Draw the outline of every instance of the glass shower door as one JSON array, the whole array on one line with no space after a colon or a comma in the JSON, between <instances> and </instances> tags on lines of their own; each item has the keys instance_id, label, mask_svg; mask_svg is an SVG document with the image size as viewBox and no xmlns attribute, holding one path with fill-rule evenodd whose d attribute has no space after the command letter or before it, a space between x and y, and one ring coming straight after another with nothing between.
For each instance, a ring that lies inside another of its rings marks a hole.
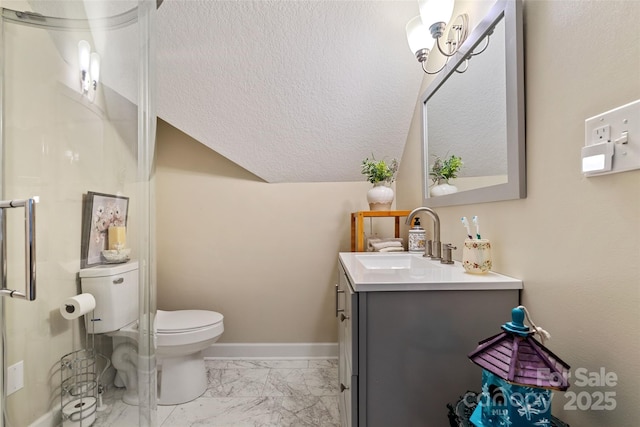
<instances>
[{"instance_id":1,"label":"glass shower door","mask_svg":"<svg viewBox=\"0 0 640 427\"><path fill-rule=\"evenodd\" d=\"M0 132L0 276L2 288L0 301L2 382L0 403L2 412L0 426L55 425L61 421L61 409L65 403L63 357L74 352L94 349L104 357L96 357L96 385L111 382L107 359L111 353L111 340L104 335L89 335L82 316L68 320L60 314L65 300L80 293L78 272L87 259L88 237L82 228L95 226L86 210L86 196L93 192L128 198L126 217L127 244L131 249L131 257L139 260L140 306L140 330L138 368L140 408L138 425L155 425L155 363L152 322L155 309L153 274L153 225L150 190L155 139L155 114L153 96L152 38L156 6L155 1L86 2L81 0L40 2L25 2L22 11L3 9L0 27ZM98 265L106 260L99 256L88 263Z\"/></svg>"}]
</instances>

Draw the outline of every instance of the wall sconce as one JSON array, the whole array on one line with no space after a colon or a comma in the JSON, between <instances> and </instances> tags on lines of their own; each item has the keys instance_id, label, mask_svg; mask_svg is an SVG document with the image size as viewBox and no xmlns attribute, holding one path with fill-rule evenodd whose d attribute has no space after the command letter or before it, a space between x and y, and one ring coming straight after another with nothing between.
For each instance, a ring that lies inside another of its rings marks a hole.
<instances>
[{"instance_id":1,"label":"wall sconce","mask_svg":"<svg viewBox=\"0 0 640 427\"><path fill-rule=\"evenodd\" d=\"M436 74L446 67L450 57L455 55L468 36L468 14L459 14L452 22L444 42L440 42L453 15L454 0L419 0L420 15L410 20L406 27L407 37L411 51L415 54L417 59L421 64L424 72L428 74ZM435 43L439 52L447 58L445 64L436 71L428 71L426 65L431 50Z\"/></svg>"},{"instance_id":2,"label":"wall sconce","mask_svg":"<svg viewBox=\"0 0 640 427\"><path fill-rule=\"evenodd\" d=\"M99 80L100 68L100 56L96 52L92 52L90 58L90 86L88 96L90 101L93 102L95 98L95 93L96 95Z\"/></svg>"},{"instance_id":3,"label":"wall sconce","mask_svg":"<svg viewBox=\"0 0 640 427\"><path fill-rule=\"evenodd\" d=\"M81 93L87 96L92 103L94 100L99 80L100 68L100 56L95 52L91 53L91 49L89 44L86 40L81 40L78 45L80 76Z\"/></svg>"}]
</instances>

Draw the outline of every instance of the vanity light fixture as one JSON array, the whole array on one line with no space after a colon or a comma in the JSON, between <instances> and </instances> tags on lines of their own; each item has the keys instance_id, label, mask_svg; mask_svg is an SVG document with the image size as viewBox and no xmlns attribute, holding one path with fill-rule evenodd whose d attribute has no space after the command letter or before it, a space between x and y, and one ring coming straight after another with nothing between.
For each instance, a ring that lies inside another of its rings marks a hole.
<instances>
[{"instance_id":1,"label":"vanity light fixture","mask_svg":"<svg viewBox=\"0 0 640 427\"><path fill-rule=\"evenodd\" d=\"M100 57L98 53L92 52L90 58L90 86L88 94L89 99L92 103L94 101L97 90L99 80L100 68Z\"/></svg>"},{"instance_id":2,"label":"vanity light fixture","mask_svg":"<svg viewBox=\"0 0 640 427\"><path fill-rule=\"evenodd\" d=\"M81 40L78 44L79 63L80 73L80 85L81 93L87 96L92 103L94 100L99 80L100 68L100 57L98 53L94 52L92 54L90 44L85 40Z\"/></svg>"},{"instance_id":3,"label":"vanity light fixture","mask_svg":"<svg viewBox=\"0 0 640 427\"><path fill-rule=\"evenodd\" d=\"M420 15L410 20L406 27L407 37L411 51L415 54L417 59L421 64L424 72L428 74L437 74L446 66L450 58L456 54L461 46L467 38L469 29L469 19L467 14L461 14L451 21L454 5L454 0L418 0ZM445 63L435 71L427 71L427 61L434 44L442 55L446 57ZM488 44L488 36L486 44L479 52L470 54L465 62L467 64L470 57L478 54L485 50ZM455 71L463 72L467 69L465 65L464 69ZM447 25L449 25L449 30L445 36Z\"/></svg>"},{"instance_id":4,"label":"vanity light fixture","mask_svg":"<svg viewBox=\"0 0 640 427\"><path fill-rule=\"evenodd\" d=\"M90 47L89 43L85 40L81 40L78 45L80 76L81 89L82 93L87 93L90 85L89 67L90 65Z\"/></svg>"}]
</instances>

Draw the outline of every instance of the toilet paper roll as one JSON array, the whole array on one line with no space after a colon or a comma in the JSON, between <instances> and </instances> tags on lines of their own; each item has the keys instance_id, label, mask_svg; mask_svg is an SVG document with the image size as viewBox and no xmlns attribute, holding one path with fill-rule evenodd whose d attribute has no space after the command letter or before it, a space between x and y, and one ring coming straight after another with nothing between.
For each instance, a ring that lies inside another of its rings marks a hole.
<instances>
[{"instance_id":1,"label":"toilet paper roll","mask_svg":"<svg viewBox=\"0 0 640 427\"><path fill-rule=\"evenodd\" d=\"M82 399L78 399L68 402L62 409L63 427L80 427L89 426L96 420L96 398L92 397L86 397Z\"/></svg>"},{"instance_id":2,"label":"toilet paper roll","mask_svg":"<svg viewBox=\"0 0 640 427\"><path fill-rule=\"evenodd\" d=\"M95 298L90 293L83 293L67 299L66 299L60 307L60 312L64 318L70 320L75 319L93 310L96 305Z\"/></svg>"}]
</instances>

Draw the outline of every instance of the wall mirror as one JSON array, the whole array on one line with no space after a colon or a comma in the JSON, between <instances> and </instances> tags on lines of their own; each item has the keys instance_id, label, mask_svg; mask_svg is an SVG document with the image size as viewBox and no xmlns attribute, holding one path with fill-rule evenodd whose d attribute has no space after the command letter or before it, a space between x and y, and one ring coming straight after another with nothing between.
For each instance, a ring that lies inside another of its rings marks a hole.
<instances>
[{"instance_id":1,"label":"wall mirror","mask_svg":"<svg viewBox=\"0 0 640 427\"><path fill-rule=\"evenodd\" d=\"M500 0L491 9L465 42L458 53L437 76L422 96L423 110L423 174L424 206L435 207L479 203L524 198L526 194L524 107L522 8L521 0ZM436 196L429 194L433 184L429 172L436 157L446 158L451 155L461 156L464 165L455 180L449 181L459 189L455 193ZM470 55L483 49L487 36L490 40L486 50L475 56Z\"/></svg>"}]
</instances>

